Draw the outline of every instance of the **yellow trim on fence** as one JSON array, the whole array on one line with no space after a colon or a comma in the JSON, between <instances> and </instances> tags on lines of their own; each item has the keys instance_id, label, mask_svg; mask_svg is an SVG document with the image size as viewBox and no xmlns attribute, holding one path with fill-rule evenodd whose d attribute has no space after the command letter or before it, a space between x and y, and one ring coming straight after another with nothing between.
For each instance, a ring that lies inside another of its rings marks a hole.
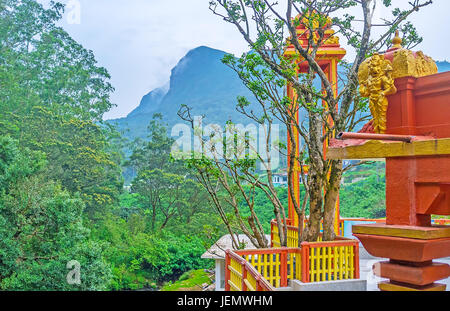
<instances>
[{"instance_id":1,"label":"yellow trim on fence","mask_svg":"<svg viewBox=\"0 0 450 311\"><path fill-rule=\"evenodd\" d=\"M278 249L273 249L259 250L255 253L246 254L242 256L254 269L275 288L281 287L282 278L281 274L282 268L282 261L281 256L286 256L286 266L285 273L287 280L301 279L301 255L299 249L289 248L290 249L282 248ZM269 253L264 253L265 250Z\"/></svg>"},{"instance_id":2,"label":"yellow trim on fence","mask_svg":"<svg viewBox=\"0 0 450 311\"><path fill-rule=\"evenodd\" d=\"M237 259L231 258L230 259L230 264L228 268L230 272L230 279L228 283L231 287L233 290L240 291L242 290L242 283L243 269L241 263L236 260Z\"/></svg>"},{"instance_id":3,"label":"yellow trim on fence","mask_svg":"<svg viewBox=\"0 0 450 311\"><path fill-rule=\"evenodd\" d=\"M236 275L242 278L242 273L241 273L230 265L229 267L230 271L234 272Z\"/></svg>"},{"instance_id":4,"label":"yellow trim on fence","mask_svg":"<svg viewBox=\"0 0 450 311\"><path fill-rule=\"evenodd\" d=\"M241 288L234 285L234 284L230 279L228 282L229 286L230 285L234 292L235 291L241 291Z\"/></svg>"},{"instance_id":5,"label":"yellow trim on fence","mask_svg":"<svg viewBox=\"0 0 450 311\"><path fill-rule=\"evenodd\" d=\"M287 247L290 248L298 248L298 233L297 229L294 229L288 226L287 231ZM272 236L273 238L272 242L272 246L275 248L281 247L281 246L278 227L274 224L272 231Z\"/></svg>"},{"instance_id":6,"label":"yellow trim on fence","mask_svg":"<svg viewBox=\"0 0 450 311\"><path fill-rule=\"evenodd\" d=\"M247 279L245 280L244 281L247 287L247 291L256 291L257 289L257 280L249 273L247 273Z\"/></svg>"},{"instance_id":7,"label":"yellow trim on fence","mask_svg":"<svg viewBox=\"0 0 450 311\"><path fill-rule=\"evenodd\" d=\"M353 245L336 246L330 245L329 246L325 245L315 245L309 246L309 282L316 282L338 280L351 279L355 278L355 263L354 265L355 254Z\"/></svg>"}]
</instances>

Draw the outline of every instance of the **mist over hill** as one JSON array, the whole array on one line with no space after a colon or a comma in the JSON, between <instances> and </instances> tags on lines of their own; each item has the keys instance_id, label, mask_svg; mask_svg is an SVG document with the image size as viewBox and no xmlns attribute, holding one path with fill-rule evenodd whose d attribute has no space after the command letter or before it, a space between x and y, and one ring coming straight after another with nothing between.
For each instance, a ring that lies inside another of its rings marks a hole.
<instances>
[{"instance_id":1,"label":"mist over hill","mask_svg":"<svg viewBox=\"0 0 450 311\"><path fill-rule=\"evenodd\" d=\"M146 137L146 129L154 113L162 113L165 122L169 124L169 128L178 123L184 123L176 113L183 104L192 108L193 116L205 115L204 124L215 123L223 125L228 119L236 123L247 124L251 121L236 110L237 96L246 96L250 101L255 102L254 96L243 84L235 72L221 62L222 57L227 53L218 50L202 46L188 52L171 71L170 82L166 86L153 90L142 98L139 106L126 117L109 121L116 125L120 131L130 130L124 134L127 138ZM254 109L258 111L258 105L254 104Z\"/></svg>"},{"instance_id":2,"label":"mist over hill","mask_svg":"<svg viewBox=\"0 0 450 311\"><path fill-rule=\"evenodd\" d=\"M140 105L124 118L109 120L114 125L130 140L138 137L145 138L147 134L147 126L155 113L162 113L165 122L169 125L169 129L176 124L183 123L177 113L182 104L192 107L192 116L205 116L204 124L214 123L222 125L229 120L246 125L253 122L236 110L236 97L245 96L253 104L248 108L260 113L260 108L251 92L245 87L235 72L220 61L226 52L202 46L189 51L172 70L170 80L165 86L152 90L142 98ZM450 71L450 63L446 61L437 61L439 72Z\"/></svg>"}]
</instances>

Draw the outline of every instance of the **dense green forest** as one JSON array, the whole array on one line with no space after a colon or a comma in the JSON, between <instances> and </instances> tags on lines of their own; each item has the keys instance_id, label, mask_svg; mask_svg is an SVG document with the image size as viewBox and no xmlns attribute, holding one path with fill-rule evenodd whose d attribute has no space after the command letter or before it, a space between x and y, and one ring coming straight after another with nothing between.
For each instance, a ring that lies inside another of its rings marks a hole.
<instances>
[{"instance_id":1,"label":"dense green forest","mask_svg":"<svg viewBox=\"0 0 450 311\"><path fill-rule=\"evenodd\" d=\"M123 290L159 287L191 270L211 267L211 263L200 258L206 248L226 232L208 200L207 194L195 179L194 173L182 163L170 158L170 149L174 141L167 135L168 130L162 115L156 115L148 125L147 138L128 142L110 125L103 121L103 115L113 107L109 97L114 90L107 69L98 66L94 54L76 42L56 24L63 14L63 5L57 4L46 10L34 0L0 0L0 290ZM372 163L361 180L343 185L341 196L341 216L364 217L382 217L384 202L384 168ZM268 233L273 211L262 192L256 195L257 212ZM81 283L69 284L66 279L68 271L67 263L73 260L79 261L81 269ZM133 171L132 187L124 187L124 171ZM287 188L279 187L280 197L287 200ZM123 149L130 150L130 155L125 157ZM352 170L349 174L362 174Z\"/></svg>"},{"instance_id":2,"label":"dense green forest","mask_svg":"<svg viewBox=\"0 0 450 311\"><path fill-rule=\"evenodd\" d=\"M107 70L98 66L94 55L72 39L64 30L55 25L63 14L63 5L57 4L47 10L33 0L22 1L2 0L0 4L0 40L1 44L0 65L0 255L0 289L80 290L131 289L156 286L166 280L174 279L185 271L211 265L200 258L207 244L221 234L217 218L208 208L204 193L181 164L169 162L168 154L171 142L166 135L167 130L154 123L150 124L149 141L135 143L132 147L132 156L126 162L122 153L123 141L116 131L102 121L103 114L113 107L109 97L113 90ZM67 270L66 263L76 259L81 265L81 285L69 285L66 281ZM122 166L132 167L138 174L130 193L123 188Z\"/></svg>"}]
</instances>

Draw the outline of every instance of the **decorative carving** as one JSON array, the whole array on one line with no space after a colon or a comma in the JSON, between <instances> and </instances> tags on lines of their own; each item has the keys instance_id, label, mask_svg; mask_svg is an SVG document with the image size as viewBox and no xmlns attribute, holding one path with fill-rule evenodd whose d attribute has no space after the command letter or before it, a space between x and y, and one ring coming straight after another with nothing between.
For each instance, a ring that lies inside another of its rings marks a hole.
<instances>
[{"instance_id":1,"label":"decorative carving","mask_svg":"<svg viewBox=\"0 0 450 311\"><path fill-rule=\"evenodd\" d=\"M359 78L361 95L365 97L369 97L370 103L370 108L373 118L374 129L376 133L385 133L386 129L386 115L388 104L387 95L395 94L396 90L394 84L394 80L402 77L421 77L434 74L438 72L436 63L429 57L420 51L415 53L409 50L402 48L402 41L397 30L395 36L392 41L393 45L385 55L376 54L362 63L358 74Z\"/></svg>"},{"instance_id":2,"label":"decorative carving","mask_svg":"<svg viewBox=\"0 0 450 311\"><path fill-rule=\"evenodd\" d=\"M322 45L339 45L340 42L338 37L333 34L335 34L334 30L327 30L326 29L324 38L322 40ZM313 40L315 44L317 44L319 39L319 36L317 32L313 32ZM298 40L300 45L306 45L309 43L304 41L306 40L302 40L303 36L298 36ZM286 45L288 46L293 45L291 36L290 37L286 39Z\"/></svg>"},{"instance_id":3,"label":"decorative carving","mask_svg":"<svg viewBox=\"0 0 450 311\"><path fill-rule=\"evenodd\" d=\"M314 11L313 12L309 12L304 15L301 22L303 25L307 25L306 29L307 28L309 28L312 30L317 30L321 26L327 28L332 24L332 20L329 16L323 15ZM298 15L296 18L300 17L302 15Z\"/></svg>"},{"instance_id":4,"label":"decorative carving","mask_svg":"<svg viewBox=\"0 0 450 311\"><path fill-rule=\"evenodd\" d=\"M339 37L335 36L332 36L327 39L326 38L325 44L332 45L339 45Z\"/></svg>"},{"instance_id":5,"label":"decorative carving","mask_svg":"<svg viewBox=\"0 0 450 311\"><path fill-rule=\"evenodd\" d=\"M370 102L369 103L370 110L373 117L373 125L375 133L386 133L386 116L388 104L387 95L395 94L397 92L392 75L393 68L392 63L384 58L384 55L374 54L373 56L361 64L359 73L360 93L363 97L368 97Z\"/></svg>"},{"instance_id":6,"label":"decorative carving","mask_svg":"<svg viewBox=\"0 0 450 311\"><path fill-rule=\"evenodd\" d=\"M437 66L433 59L427 56L421 51L415 53L409 50L403 49L399 49L394 52L393 65L393 78L396 79L397 78L411 76L416 78L430 75L435 74L438 72Z\"/></svg>"},{"instance_id":7,"label":"decorative carving","mask_svg":"<svg viewBox=\"0 0 450 311\"><path fill-rule=\"evenodd\" d=\"M425 55L422 51L413 52L402 47L402 40L399 34L399 31L397 30L394 37L392 41L392 46L387 52L386 57L390 60L392 60L393 66L393 75L392 73L394 79L404 77L415 77L417 78L434 74L438 72L437 66L433 60L429 57Z\"/></svg>"},{"instance_id":8,"label":"decorative carving","mask_svg":"<svg viewBox=\"0 0 450 311\"><path fill-rule=\"evenodd\" d=\"M334 35L334 31L326 31L325 34L324 38L322 40L322 45L339 45L339 37L335 36ZM319 40L319 34L317 33L313 33L313 40L315 44L317 44Z\"/></svg>"}]
</instances>

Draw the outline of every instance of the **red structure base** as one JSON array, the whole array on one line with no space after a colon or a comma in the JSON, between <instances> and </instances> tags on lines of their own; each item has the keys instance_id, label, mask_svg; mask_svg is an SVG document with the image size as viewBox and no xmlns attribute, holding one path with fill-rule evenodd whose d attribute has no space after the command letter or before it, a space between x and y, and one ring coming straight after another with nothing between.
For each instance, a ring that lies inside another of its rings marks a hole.
<instances>
[{"instance_id":1,"label":"red structure base","mask_svg":"<svg viewBox=\"0 0 450 311\"><path fill-rule=\"evenodd\" d=\"M445 279L450 276L450 265L442 263L434 263L432 260L450 256L450 240L448 228L438 227L412 227L396 226L381 224L375 225L361 225L353 227L354 236L358 238L370 254L376 257L389 258L389 261L376 263L373 267L374 274L380 277L389 279L389 282L383 282L379 284L379 288L384 291L442 291L446 289L446 285L434 283L439 280ZM400 236L405 235L409 237Z\"/></svg>"}]
</instances>

